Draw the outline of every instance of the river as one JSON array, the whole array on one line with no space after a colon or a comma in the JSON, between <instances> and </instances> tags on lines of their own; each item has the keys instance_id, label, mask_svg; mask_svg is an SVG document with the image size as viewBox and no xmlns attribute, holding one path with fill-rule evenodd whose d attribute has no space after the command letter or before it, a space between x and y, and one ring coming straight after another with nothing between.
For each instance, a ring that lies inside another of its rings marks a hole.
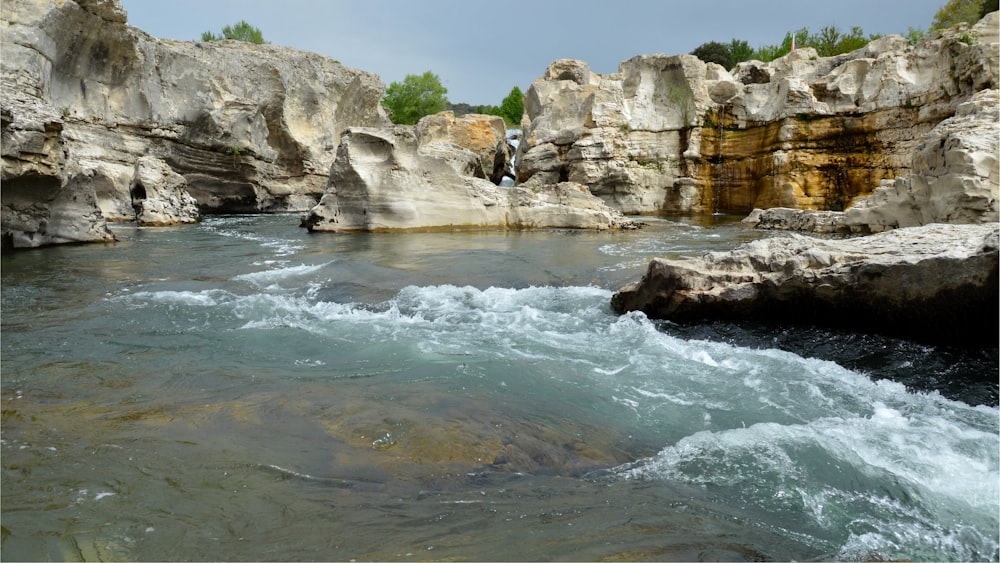
<instances>
[{"instance_id":1,"label":"river","mask_svg":"<svg viewBox=\"0 0 1000 563\"><path fill-rule=\"evenodd\" d=\"M2 256L2 556L4 560L916 560L999 560L997 350L943 348L859 333L735 323L683 326L610 311L611 292L641 275L650 257L695 255L771 234L743 230L729 218L651 219L643 230L614 233L559 231L375 234L308 234L291 215L215 217L177 228L112 227L121 242L9 253Z\"/></svg>"}]
</instances>

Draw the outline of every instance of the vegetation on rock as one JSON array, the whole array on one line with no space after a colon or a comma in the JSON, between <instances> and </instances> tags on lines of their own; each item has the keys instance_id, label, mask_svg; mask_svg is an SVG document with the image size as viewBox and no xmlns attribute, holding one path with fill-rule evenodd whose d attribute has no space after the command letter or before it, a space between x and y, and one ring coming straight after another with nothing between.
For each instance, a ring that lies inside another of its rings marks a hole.
<instances>
[{"instance_id":1,"label":"vegetation on rock","mask_svg":"<svg viewBox=\"0 0 1000 563\"><path fill-rule=\"evenodd\" d=\"M815 48L819 56L828 57L853 51L880 37L876 34L866 35L860 27L854 26L846 33L833 26L828 26L813 34L806 28L787 33L780 44L762 45L754 49L744 40L734 38L727 44L711 41L704 43L690 53L705 62L715 62L731 70L738 63L750 60L770 62L790 52L793 42L798 48L807 47ZM988 13L1000 9L1000 0L949 0L936 13L930 29L935 30L949 27L963 22L974 24ZM911 44L915 44L927 33L922 29L910 27L904 35Z\"/></svg>"},{"instance_id":2,"label":"vegetation on rock","mask_svg":"<svg viewBox=\"0 0 1000 563\"><path fill-rule=\"evenodd\" d=\"M222 29L222 33L219 35L214 34L210 31L203 32L201 36L201 40L206 42L213 41L219 41L229 39L243 41L255 44L262 44L266 43L263 37L262 31L258 28L253 26L244 20L242 20L231 26L227 25Z\"/></svg>"},{"instance_id":3,"label":"vegetation on rock","mask_svg":"<svg viewBox=\"0 0 1000 563\"><path fill-rule=\"evenodd\" d=\"M931 25L931 30L944 29L963 22L974 24L989 12L998 10L998 0L949 0L935 14L934 19Z\"/></svg>"},{"instance_id":4,"label":"vegetation on rock","mask_svg":"<svg viewBox=\"0 0 1000 563\"><path fill-rule=\"evenodd\" d=\"M819 56L832 56L849 52L862 47L872 40L879 38L876 34L866 35L861 27L855 26L848 32L843 32L836 26L826 26L817 33L810 33L809 28L802 28L794 32L787 32L781 44L771 45L763 45L755 49L751 48L747 41L733 38L727 45L712 40L701 45L690 53L705 62L715 62L729 69L733 68L736 64L749 60L758 60L764 62L770 62L790 52L794 43L798 48L807 47L815 48Z\"/></svg>"},{"instance_id":5,"label":"vegetation on rock","mask_svg":"<svg viewBox=\"0 0 1000 563\"><path fill-rule=\"evenodd\" d=\"M701 45L692 51L691 54L696 56L702 61L707 63L711 62L719 64L728 69L732 68L735 64L733 55L728 46L714 41L710 41Z\"/></svg>"}]
</instances>

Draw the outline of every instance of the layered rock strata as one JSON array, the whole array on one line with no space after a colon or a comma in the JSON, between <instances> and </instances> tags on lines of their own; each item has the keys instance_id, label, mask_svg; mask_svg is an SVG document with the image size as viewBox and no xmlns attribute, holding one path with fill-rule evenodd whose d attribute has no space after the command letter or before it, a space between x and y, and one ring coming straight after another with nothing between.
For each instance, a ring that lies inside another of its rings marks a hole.
<instances>
[{"instance_id":1,"label":"layered rock strata","mask_svg":"<svg viewBox=\"0 0 1000 563\"><path fill-rule=\"evenodd\" d=\"M2 118L2 221L5 242L19 246L34 246L63 241L109 240L104 220L135 220L131 191L140 157L156 157L187 182L185 189L203 213L293 211L309 209L322 197L341 133L349 125L383 125L388 123L379 102L385 87L377 75L352 69L320 55L272 45L254 45L240 41L188 42L158 39L128 25L119 0L9 0L2 5L3 56L0 65L0 114Z\"/></svg>"},{"instance_id":2,"label":"layered rock strata","mask_svg":"<svg viewBox=\"0 0 1000 563\"><path fill-rule=\"evenodd\" d=\"M757 209L744 220L744 224L768 229L810 231L824 233L862 233L881 232L889 229L935 223L995 223L999 221L1000 177L998 162L1000 155L1000 90L988 89L977 92L970 101L959 105L954 116L943 121L922 138L913 155L910 174L890 180L884 180L871 195L856 201L845 212L819 212L785 208Z\"/></svg>"},{"instance_id":3,"label":"layered rock strata","mask_svg":"<svg viewBox=\"0 0 1000 563\"><path fill-rule=\"evenodd\" d=\"M618 74L594 74L583 61L555 61L526 93L522 141L518 149L517 181L525 186L564 180L579 182L613 206L629 213L747 213L756 208L784 207L820 210L845 210L857 198L871 194L880 182L908 174L924 136L980 90L998 88L997 14L993 12L975 26L962 26L928 37L913 47L901 36L887 36L851 53L822 59L810 48L800 49L768 64L749 60L731 71L691 56L642 55L620 63Z\"/></svg>"},{"instance_id":4,"label":"layered rock strata","mask_svg":"<svg viewBox=\"0 0 1000 563\"><path fill-rule=\"evenodd\" d=\"M504 188L483 177L488 169L496 169L485 156L495 154L492 147L507 145L501 118L486 116L468 116L460 121L447 114L426 117L415 126L402 125L388 128L351 128L344 135L330 173L328 191L302 222L311 231L381 231L471 228L559 228L604 229L635 227L634 223L593 195L582 185L567 182L523 188ZM469 142L477 133L493 132L480 142ZM484 149L476 153L467 146L480 146Z\"/></svg>"},{"instance_id":5,"label":"layered rock strata","mask_svg":"<svg viewBox=\"0 0 1000 563\"><path fill-rule=\"evenodd\" d=\"M651 317L683 322L707 319L748 319L771 322L792 322L881 332L931 342L997 345L998 271L1000 232L999 225L960 225L934 224L848 239L827 239L792 233L751 242L731 252L713 252L699 258L676 260L653 259L642 279L621 289L612 298L612 307L619 312L641 310Z\"/></svg>"}]
</instances>

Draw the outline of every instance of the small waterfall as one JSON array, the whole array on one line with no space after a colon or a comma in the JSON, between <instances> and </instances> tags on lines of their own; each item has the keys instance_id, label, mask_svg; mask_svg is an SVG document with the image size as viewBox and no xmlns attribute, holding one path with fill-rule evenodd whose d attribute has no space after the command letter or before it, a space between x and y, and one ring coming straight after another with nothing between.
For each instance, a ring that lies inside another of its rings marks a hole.
<instances>
[{"instance_id":1,"label":"small waterfall","mask_svg":"<svg viewBox=\"0 0 1000 563\"><path fill-rule=\"evenodd\" d=\"M501 181L499 185L502 187L513 187L516 183L516 159L522 133L522 129L508 129L507 142L511 149L512 156L510 169L508 174Z\"/></svg>"}]
</instances>

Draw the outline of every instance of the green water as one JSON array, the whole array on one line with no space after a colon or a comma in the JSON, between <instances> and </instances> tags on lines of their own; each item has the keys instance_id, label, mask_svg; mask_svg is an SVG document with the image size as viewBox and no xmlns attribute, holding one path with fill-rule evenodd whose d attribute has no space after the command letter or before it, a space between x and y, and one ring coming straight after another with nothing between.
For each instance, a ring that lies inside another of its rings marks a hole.
<instances>
[{"instance_id":1,"label":"green water","mask_svg":"<svg viewBox=\"0 0 1000 563\"><path fill-rule=\"evenodd\" d=\"M998 559L998 423L995 350L948 350L867 335L716 324L688 328L610 312L611 291L640 275L650 257L701 254L762 236L727 222L655 221L640 231L613 234L560 231L356 235L308 234L288 215L209 218L201 224L164 230L116 226L119 244L49 248L2 257L2 556L4 560L788 560L829 559L994 560Z\"/></svg>"}]
</instances>

